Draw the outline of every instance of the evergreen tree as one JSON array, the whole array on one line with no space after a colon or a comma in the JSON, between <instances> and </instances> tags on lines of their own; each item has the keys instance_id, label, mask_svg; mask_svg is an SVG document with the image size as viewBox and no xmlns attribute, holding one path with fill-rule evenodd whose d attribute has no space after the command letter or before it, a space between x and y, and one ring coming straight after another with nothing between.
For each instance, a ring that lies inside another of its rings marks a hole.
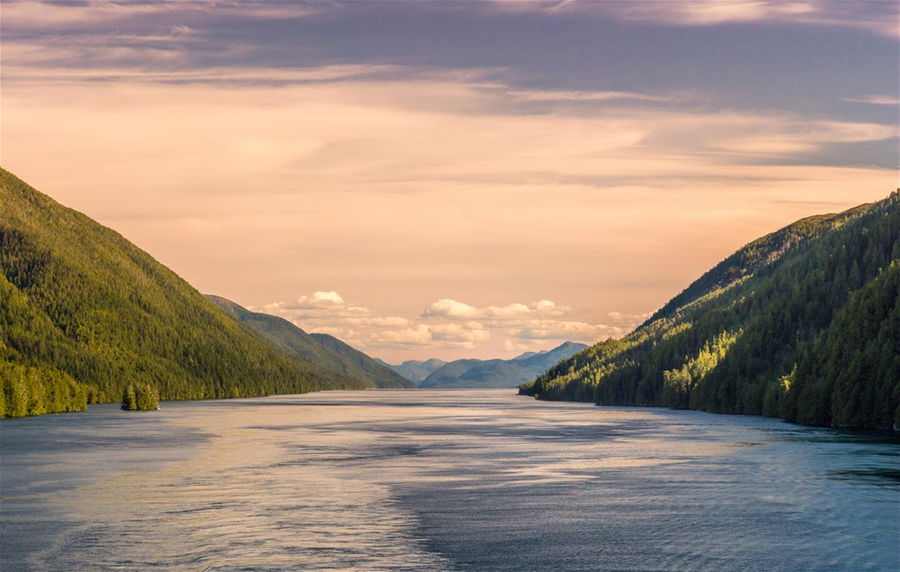
<instances>
[{"instance_id":1,"label":"evergreen tree","mask_svg":"<svg viewBox=\"0 0 900 572\"><path fill-rule=\"evenodd\" d=\"M900 277L900 191L881 201L841 213L807 218L748 244L701 277L630 334L619 340L604 341L562 362L519 391L546 399L593 400L600 404L670 406L720 412L775 415L800 423L883 429L900 425Z\"/></svg>"}]
</instances>

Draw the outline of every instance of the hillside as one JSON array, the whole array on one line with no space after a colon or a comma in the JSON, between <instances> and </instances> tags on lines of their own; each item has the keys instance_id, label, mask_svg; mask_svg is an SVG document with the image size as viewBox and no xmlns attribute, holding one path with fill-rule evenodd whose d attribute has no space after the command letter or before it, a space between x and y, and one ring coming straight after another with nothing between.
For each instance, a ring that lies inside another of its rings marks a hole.
<instances>
[{"instance_id":1,"label":"hillside","mask_svg":"<svg viewBox=\"0 0 900 572\"><path fill-rule=\"evenodd\" d=\"M303 392L325 388L362 388L368 385L356 378L323 369L306 360L288 358L249 329L228 317L181 278L112 230L71 209L62 206L0 168L0 383L0 417L84 409L87 402L120 401L128 383L146 383L156 389L163 400L231 397Z\"/></svg>"},{"instance_id":2,"label":"hillside","mask_svg":"<svg viewBox=\"0 0 900 572\"><path fill-rule=\"evenodd\" d=\"M314 363L321 368L358 379L361 383L381 388L392 387L414 387L413 383L390 369L381 365L365 354L355 349L334 337L323 334L309 334L289 321L279 317L251 311L227 299L217 296L207 294L206 298L237 320L253 329L274 346L290 357L299 357Z\"/></svg>"},{"instance_id":3,"label":"hillside","mask_svg":"<svg viewBox=\"0 0 900 572\"><path fill-rule=\"evenodd\" d=\"M629 335L597 344L550 369L519 391L546 399L592 400L602 404L664 406L721 412L771 415L805 424L884 429L900 425L900 323L898 316L900 248L900 193L896 192L885 200L839 213L806 218L747 245L698 279Z\"/></svg>"},{"instance_id":4,"label":"hillside","mask_svg":"<svg viewBox=\"0 0 900 572\"><path fill-rule=\"evenodd\" d=\"M379 388L416 388L415 384L390 368L385 366L372 358L335 337L327 334L315 333L310 335L323 347L342 359L347 368L355 368L346 371L358 371L374 381Z\"/></svg>"},{"instance_id":5,"label":"hillside","mask_svg":"<svg viewBox=\"0 0 900 572\"><path fill-rule=\"evenodd\" d=\"M388 364L382 360L377 361L390 368L405 378L417 383L428 377L432 372L448 363L439 359L429 359L423 361L409 360L397 365Z\"/></svg>"},{"instance_id":6,"label":"hillside","mask_svg":"<svg viewBox=\"0 0 900 572\"><path fill-rule=\"evenodd\" d=\"M494 359L490 360L464 359L447 363L435 370L419 383L420 388L510 388L532 379L558 362L587 347L586 345L570 342L566 342L548 351L530 352L509 360Z\"/></svg>"}]
</instances>

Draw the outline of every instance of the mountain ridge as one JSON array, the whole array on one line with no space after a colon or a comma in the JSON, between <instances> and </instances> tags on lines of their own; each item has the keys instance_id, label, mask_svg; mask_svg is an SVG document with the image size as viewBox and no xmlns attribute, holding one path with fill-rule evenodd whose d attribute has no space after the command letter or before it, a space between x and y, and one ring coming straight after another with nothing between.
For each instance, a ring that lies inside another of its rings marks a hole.
<instances>
[{"instance_id":1,"label":"mountain ridge","mask_svg":"<svg viewBox=\"0 0 900 572\"><path fill-rule=\"evenodd\" d=\"M482 360L476 359L463 359L445 363L434 370L418 383L419 388L512 388L523 382L531 379L554 364L580 350L588 347L584 344L567 341L554 348L538 352L528 352L507 360L501 359Z\"/></svg>"},{"instance_id":2,"label":"mountain ridge","mask_svg":"<svg viewBox=\"0 0 900 572\"><path fill-rule=\"evenodd\" d=\"M561 362L530 383L523 384L519 392L545 399L569 399L615 405L645 405L776 416L803 424L885 429L900 425L900 301L896 276L900 269L900 191L885 199L837 213L804 218L745 245L692 283L635 330L621 339L604 341ZM873 339L847 339L849 330L864 332Z\"/></svg>"},{"instance_id":3,"label":"mountain ridge","mask_svg":"<svg viewBox=\"0 0 900 572\"><path fill-rule=\"evenodd\" d=\"M206 298L237 321L248 326L289 357L306 359L327 370L354 378L372 386L381 388L396 387L415 387L412 383L392 370L384 367L362 352L327 334L311 334L287 320L277 316L252 311L226 298L208 293Z\"/></svg>"},{"instance_id":4,"label":"mountain ridge","mask_svg":"<svg viewBox=\"0 0 900 572\"><path fill-rule=\"evenodd\" d=\"M446 364L446 361L434 358L426 360L407 360L396 366L380 360L382 364L387 366L406 378L416 383L421 381L428 377L432 372Z\"/></svg>"},{"instance_id":5,"label":"mountain ridge","mask_svg":"<svg viewBox=\"0 0 900 572\"><path fill-rule=\"evenodd\" d=\"M4 169L0 169L0 396L0 416L17 416L85 409L88 402L118 402L130 383L148 383L166 400L255 396L276 393L298 393L326 388L364 388L359 379L319 368L307 360L291 360L213 305L183 279L115 231L53 200Z\"/></svg>"}]
</instances>

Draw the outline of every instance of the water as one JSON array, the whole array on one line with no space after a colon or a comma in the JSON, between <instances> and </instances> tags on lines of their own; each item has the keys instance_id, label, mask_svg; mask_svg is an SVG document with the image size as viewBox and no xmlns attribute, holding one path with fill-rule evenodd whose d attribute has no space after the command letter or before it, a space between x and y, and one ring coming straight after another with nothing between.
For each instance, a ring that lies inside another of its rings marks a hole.
<instances>
[{"instance_id":1,"label":"water","mask_svg":"<svg viewBox=\"0 0 900 572\"><path fill-rule=\"evenodd\" d=\"M769 419L653 409L600 408L587 404L537 402L506 390L329 392L248 400L167 403L157 412L123 412L113 405L93 407L86 413L0 421L0 566L4 570L262 569L327 570L899 570L900 561L900 445L883 438L800 427Z\"/></svg>"}]
</instances>

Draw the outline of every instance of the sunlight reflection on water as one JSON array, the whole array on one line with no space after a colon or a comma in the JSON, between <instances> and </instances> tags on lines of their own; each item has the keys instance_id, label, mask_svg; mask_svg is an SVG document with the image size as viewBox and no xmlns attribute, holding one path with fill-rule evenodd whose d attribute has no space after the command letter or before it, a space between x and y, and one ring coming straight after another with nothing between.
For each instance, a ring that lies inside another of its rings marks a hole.
<instances>
[{"instance_id":1,"label":"sunlight reflection on water","mask_svg":"<svg viewBox=\"0 0 900 572\"><path fill-rule=\"evenodd\" d=\"M6 569L142 569L151 567L228 570L254 567L270 569L449 570L455 569L676 570L891 570L900 564L895 542L900 528L897 445L877 439L798 427L768 419L646 409L598 408L587 404L541 403L500 390L335 392L245 400L164 404L161 412L130 414L108 406L94 407L86 414L3 421L3 515L0 541Z\"/></svg>"}]
</instances>

